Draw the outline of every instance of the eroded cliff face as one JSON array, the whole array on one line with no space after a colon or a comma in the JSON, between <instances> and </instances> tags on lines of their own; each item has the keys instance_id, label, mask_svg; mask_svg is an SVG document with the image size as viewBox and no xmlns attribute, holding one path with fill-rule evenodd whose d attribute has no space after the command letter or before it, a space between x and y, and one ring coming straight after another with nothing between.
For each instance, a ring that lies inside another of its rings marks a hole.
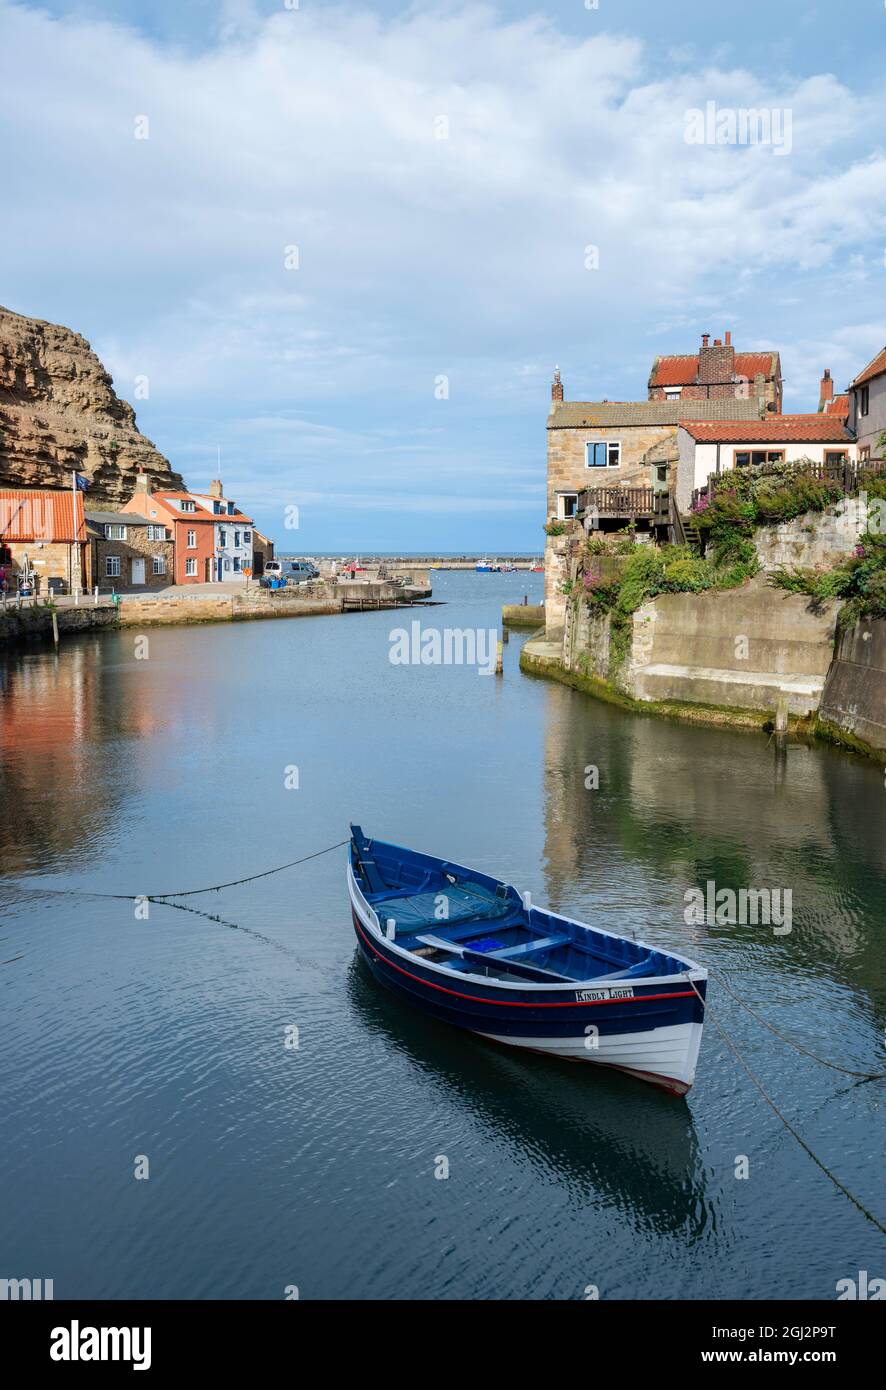
<instances>
[{"instance_id":1,"label":"eroded cliff face","mask_svg":"<svg viewBox=\"0 0 886 1390\"><path fill-rule=\"evenodd\" d=\"M182 488L182 480L167 460L138 429L132 407L116 395L111 378L85 338L65 327L19 315L0 306L0 487L69 487L73 469L89 478L88 504L121 504L134 493L137 471L144 470L156 488Z\"/></svg>"}]
</instances>

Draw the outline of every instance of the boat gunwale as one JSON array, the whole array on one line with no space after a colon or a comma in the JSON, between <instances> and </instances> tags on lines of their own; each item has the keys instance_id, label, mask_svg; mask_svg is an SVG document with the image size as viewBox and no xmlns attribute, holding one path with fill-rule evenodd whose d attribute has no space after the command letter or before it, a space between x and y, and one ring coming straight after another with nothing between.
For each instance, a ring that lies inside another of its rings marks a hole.
<instances>
[{"instance_id":1,"label":"boat gunwale","mask_svg":"<svg viewBox=\"0 0 886 1390\"><path fill-rule=\"evenodd\" d=\"M608 984L600 977L589 977L581 980L546 982L501 980L467 971L454 971L444 963L432 961L425 957L416 957L415 952L386 937L382 930L379 916L360 888L353 867L353 841L349 846L347 869L348 885L353 904L358 910L362 907L370 918L364 923L388 949L404 960L433 972L450 981L465 980L496 991L571 993L585 989L616 990L626 985L617 981ZM636 977L629 982L632 988L669 984L686 981L705 981L709 978L706 968L685 958L673 956L683 962L685 969L665 975ZM533 905L536 910L555 920L619 941L630 940L638 947L661 954L662 950L645 942L626 937ZM478 872L448 860L436 860L468 875ZM388 848L402 851L402 847L379 841ZM616 1003L625 1001L612 996L610 1002ZM635 994L634 998L642 1002L643 994ZM519 894L514 885L504 885Z\"/></svg>"}]
</instances>

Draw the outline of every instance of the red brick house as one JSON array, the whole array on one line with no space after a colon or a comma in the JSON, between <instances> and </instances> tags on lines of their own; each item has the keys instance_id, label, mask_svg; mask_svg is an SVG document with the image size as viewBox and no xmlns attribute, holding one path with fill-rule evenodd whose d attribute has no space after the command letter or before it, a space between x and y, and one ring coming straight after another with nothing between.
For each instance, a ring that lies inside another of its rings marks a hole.
<instances>
[{"instance_id":1,"label":"red brick house","mask_svg":"<svg viewBox=\"0 0 886 1390\"><path fill-rule=\"evenodd\" d=\"M703 334L698 353L655 357L648 381L648 399L676 401L713 399L758 400L762 412L781 413L783 390L779 353L771 351L753 352L736 352L731 337L731 332L726 331L723 341L719 338L710 343L710 334Z\"/></svg>"}]
</instances>

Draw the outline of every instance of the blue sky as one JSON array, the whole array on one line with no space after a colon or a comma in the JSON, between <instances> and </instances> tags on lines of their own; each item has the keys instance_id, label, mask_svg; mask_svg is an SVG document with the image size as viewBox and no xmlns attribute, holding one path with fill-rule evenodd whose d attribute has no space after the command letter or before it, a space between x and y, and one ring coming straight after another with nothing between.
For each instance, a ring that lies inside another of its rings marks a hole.
<instances>
[{"instance_id":1,"label":"blue sky","mask_svg":"<svg viewBox=\"0 0 886 1390\"><path fill-rule=\"evenodd\" d=\"M886 342L886 127L882 75L886 6L867 0L831 5L746 0L740 11L693 0L673 6L626 0L523 6L278 3L52 3L37 7L0 0L0 119L3 129L0 304L81 330L104 359L144 430L196 487L215 476L218 445L226 489L289 549L540 550L544 517L545 423L553 364L560 363L568 399L641 399L655 353L693 351L701 333L731 329L737 347L781 350L788 409L815 409L820 369L829 365L839 387ZM790 112L791 147L687 144L685 111L707 104ZM300 532L284 531L286 507L299 507ZM598 247L598 268L588 270L586 247ZM135 379L147 377L149 398L139 400Z\"/></svg>"}]
</instances>

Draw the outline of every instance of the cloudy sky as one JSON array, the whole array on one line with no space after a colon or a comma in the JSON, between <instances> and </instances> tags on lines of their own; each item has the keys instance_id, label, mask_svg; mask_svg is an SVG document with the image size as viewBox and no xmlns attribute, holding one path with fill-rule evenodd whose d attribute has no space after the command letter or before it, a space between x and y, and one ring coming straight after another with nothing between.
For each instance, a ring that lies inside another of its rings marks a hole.
<instances>
[{"instance_id":1,"label":"cloudy sky","mask_svg":"<svg viewBox=\"0 0 886 1390\"><path fill-rule=\"evenodd\" d=\"M225 486L287 550L541 550L544 515L545 424L553 363L560 364L568 399L641 399L655 353L693 351L701 333L731 329L737 347L781 350L788 409L815 409L822 366L842 385L886 342L886 99L882 74L886 10L881 0L843 0L842 5L745 0L739 11L707 0L561 0L536 8L519 4L329 4L314 0L101 0L33 5L0 0L0 122L3 128L0 304L83 331L107 364L143 429L195 486L214 477L219 446ZM687 143L687 112L707 105L788 113L791 139L768 145ZM282 529L286 507L299 507L298 540ZM136 377L148 377L149 399L137 399Z\"/></svg>"}]
</instances>

